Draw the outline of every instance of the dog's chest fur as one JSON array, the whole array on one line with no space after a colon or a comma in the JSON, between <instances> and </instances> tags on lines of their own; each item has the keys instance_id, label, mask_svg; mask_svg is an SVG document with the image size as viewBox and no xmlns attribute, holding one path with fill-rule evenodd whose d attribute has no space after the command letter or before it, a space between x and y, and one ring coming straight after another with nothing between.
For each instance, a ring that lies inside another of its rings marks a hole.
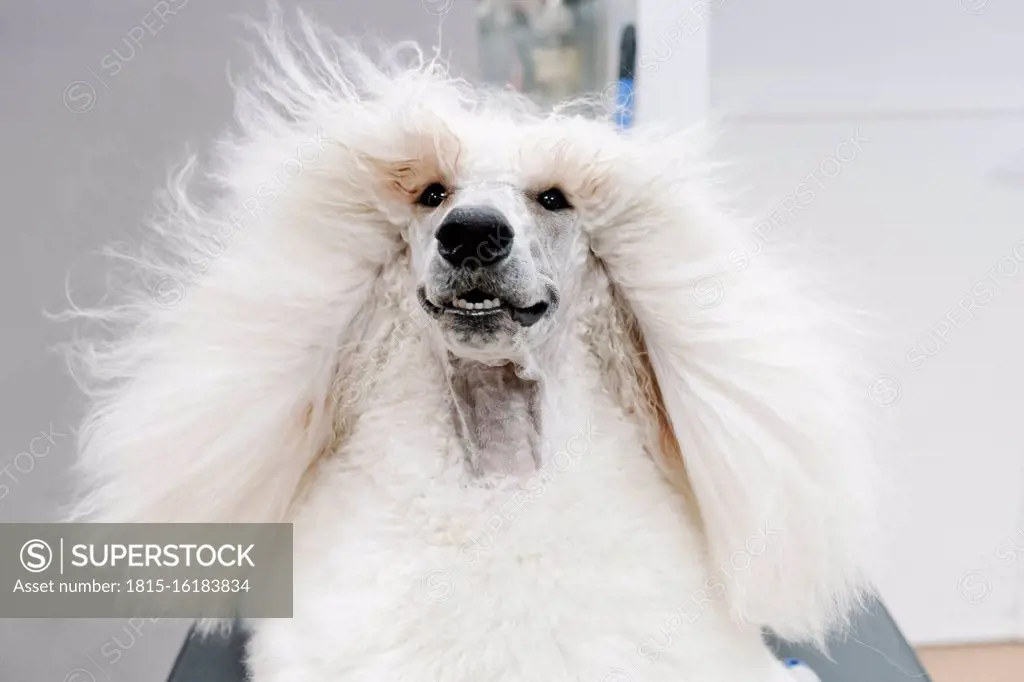
<instances>
[{"instance_id":1,"label":"dog's chest fur","mask_svg":"<svg viewBox=\"0 0 1024 682\"><path fill-rule=\"evenodd\" d=\"M624 680L619 670L638 680L766 681L780 672L755 633L740 631L726 616L722 601L706 597L707 574L700 536L683 500L642 450L636 429L597 385L586 385L585 357L567 359L565 370L577 379L563 383L548 398L543 441L523 449L540 453L539 470L502 476L482 475L467 457L440 366L425 344L415 340L381 370L366 409L340 451L322 465L295 519L295 618L257 623L250 659L257 682L305 682L426 680L438 682ZM422 368L437 365L435 376Z\"/></svg>"}]
</instances>

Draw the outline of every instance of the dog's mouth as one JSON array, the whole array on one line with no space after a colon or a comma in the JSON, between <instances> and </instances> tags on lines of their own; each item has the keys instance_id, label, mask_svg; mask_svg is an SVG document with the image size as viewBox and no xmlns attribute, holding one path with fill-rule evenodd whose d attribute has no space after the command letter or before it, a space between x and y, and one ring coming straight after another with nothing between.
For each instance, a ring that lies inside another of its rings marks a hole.
<instances>
[{"instance_id":1,"label":"dog's mouth","mask_svg":"<svg viewBox=\"0 0 1024 682\"><path fill-rule=\"evenodd\" d=\"M543 318L549 309L551 303L542 301L528 307L517 307L491 293L478 288L474 288L452 297L449 301L436 304L427 298L425 290L421 288L418 293L421 305L430 313L436 316L449 315L470 318L486 318L506 314L514 321L525 327L531 326Z\"/></svg>"}]
</instances>

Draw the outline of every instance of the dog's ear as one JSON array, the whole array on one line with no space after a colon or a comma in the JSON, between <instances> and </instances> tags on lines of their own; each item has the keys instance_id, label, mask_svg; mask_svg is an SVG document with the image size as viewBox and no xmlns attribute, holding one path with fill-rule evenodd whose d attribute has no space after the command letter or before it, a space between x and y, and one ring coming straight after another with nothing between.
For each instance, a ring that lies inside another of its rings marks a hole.
<instances>
[{"instance_id":1,"label":"dog's ear","mask_svg":"<svg viewBox=\"0 0 1024 682\"><path fill-rule=\"evenodd\" d=\"M645 393L653 404L647 407L663 428L660 455L669 475L683 477L698 506L708 544L709 594L727 598L733 616L741 622L770 627L786 638L818 640L857 603L863 588L864 541L869 534L870 468L861 415L867 383L858 383L848 328L836 307L817 301L808 283L764 254L738 260L749 231L714 200L714 190L685 136L648 144L638 141L620 146L620 159L602 166L593 195L601 204L599 212L585 218L592 225L591 246L637 322L637 341L656 385Z\"/></svg>"},{"instance_id":2,"label":"dog's ear","mask_svg":"<svg viewBox=\"0 0 1024 682\"><path fill-rule=\"evenodd\" d=\"M82 372L92 403L80 433L80 468L89 490L72 515L108 521L157 522L269 522L283 519L305 471L335 437L343 347L354 340L351 335L383 265L393 259L398 246L394 231L370 218L339 211L327 179L310 166L272 200L260 195L258 211L247 213L243 207L245 194L224 201L233 215L204 212L190 202L180 180L169 191L170 208L158 231L193 242L177 250L197 257L171 264L154 257L136 274L145 283L130 301L103 310L77 311L77 315L122 324L113 339L82 341L73 351L74 367Z\"/></svg>"}]
</instances>

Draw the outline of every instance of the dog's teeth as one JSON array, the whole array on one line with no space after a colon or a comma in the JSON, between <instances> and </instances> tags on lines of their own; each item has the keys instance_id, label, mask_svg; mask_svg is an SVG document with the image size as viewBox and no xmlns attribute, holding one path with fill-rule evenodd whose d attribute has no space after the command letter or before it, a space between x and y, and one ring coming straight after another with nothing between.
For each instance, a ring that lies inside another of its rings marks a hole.
<instances>
[{"instance_id":1,"label":"dog's teeth","mask_svg":"<svg viewBox=\"0 0 1024 682\"><path fill-rule=\"evenodd\" d=\"M451 307L468 310L492 310L500 307L502 304L501 300L497 298L491 299L486 299L481 302L470 302L464 299L456 298L452 300Z\"/></svg>"}]
</instances>

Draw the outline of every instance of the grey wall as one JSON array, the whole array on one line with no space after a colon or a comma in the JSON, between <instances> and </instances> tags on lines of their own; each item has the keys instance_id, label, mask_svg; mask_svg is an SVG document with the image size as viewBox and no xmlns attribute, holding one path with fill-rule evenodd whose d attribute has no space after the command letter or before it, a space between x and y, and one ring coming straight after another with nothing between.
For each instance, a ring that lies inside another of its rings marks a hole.
<instances>
[{"instance_id":1,"label":"grey wall","mask_svg":"<svg viewBox=\"0 0 1024 682\"><path fill-rule=\"evenodd\" d=\"M69 337L68 327L45 320L43 310L58 311L66 306L65 283L69 279L76 298L93 302L102 284L102 262L93 254L104 245L129 235L144 217L169 165L181 159L187 148L200 149L229 122L231 100L226 78L229 65L245 67L244 32L234 17L263 14L263 3L240 0L76 0L72 2L10 2L0 3L0 154L7 166L0 193L4 219L0 265L2 409L0 413L0 522L53 520L70 492L68 468L73 456L73 427L80 406L59 358L48 347ZM184 630L183 622L0 620L0 680L72 682L164 680ZM445 47L457 69L471 73L476 59L472 0L306 0L300 4L341 34L417 40L426 47L436 44L440 23Z\"/></svg>"},{"instance_id":2,"label":"grey wall","mask_svg":"<svg viewBox=\"0 0 1024 682\"><path fill-rule=\"evenodd\" d=\"M750 252L795 244L815 254L814 267L828 266L837 287L849 290L849 300L871 314L862 324L877 344L877 377L863 392L890 435L882 445L885 471L875 580L891 612L913 644L1024 639L1024 440L1021 435L1024 371L1024 224L1024 3L983 0L859 0L855 2L808 0L727 0L710 23L709 76L712 106L728 118L723 143L735 167L743 167L752 211L764 220L743 246ZM856 138L865 140L859 152L844 142ZM791 196L809 190L793 207Z\"/></svg>"}]
</instances>

